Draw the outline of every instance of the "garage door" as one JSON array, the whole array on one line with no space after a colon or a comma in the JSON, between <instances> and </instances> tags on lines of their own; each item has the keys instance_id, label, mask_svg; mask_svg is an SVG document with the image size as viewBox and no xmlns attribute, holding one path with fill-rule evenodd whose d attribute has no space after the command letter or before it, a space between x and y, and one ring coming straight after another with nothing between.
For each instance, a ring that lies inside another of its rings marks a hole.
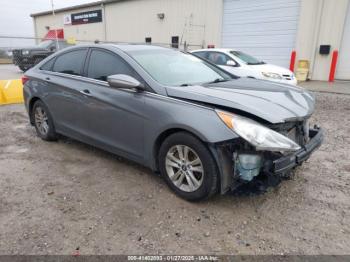
<instances>
[{"instance_id":1,"label":"garage door","mask_svg":"<svg viewBox=\"0 0 350 262\"><path fill-rule=\"evenodd\" d=\"M346 21L345 24L342 42L339 54L339 61L337 67L336 78L340 80L350 80L350 4L349 4Z\"/></svg>"},{"instance_id":2,"label":"garage door","mask_svg":"<svg viewBox=\"0 0 350 262\"><path fill-rule=\"evenodd\" d=\"M300 0L224 0L223 26L222 35L222 47L239 49L257 57L269 63L289 67L291 53L295 46L300 6Z\"/></svg>"}]
</instances>

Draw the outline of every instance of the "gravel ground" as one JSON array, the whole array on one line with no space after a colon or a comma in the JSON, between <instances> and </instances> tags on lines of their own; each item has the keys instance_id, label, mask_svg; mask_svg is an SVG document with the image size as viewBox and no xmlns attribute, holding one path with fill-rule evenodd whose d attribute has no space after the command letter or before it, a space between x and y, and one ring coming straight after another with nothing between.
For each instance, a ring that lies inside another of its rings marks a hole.
<instances>
[{"instance_id":1,"label":"gravel ground","mask_svg":"<svg viewBox=\"0 0 350 262\"><path fill-rule=\"evenodd\" d=\"M142 167L113 155L69 139L62 139L57 142L45 142L36 137L34 129L29 125L23 105L1 106L0 112L0 254L73 254L77 248L81 254L292 254L350 254L350 163L349 159L350 127L350 96L330 94L317 94L317 109L312 121L321 124L326 132L325 143L296 173L293 178L259 196L218 196L203 203L189 203L176 197L159 177Z\"/></svg>"}]
</instances>

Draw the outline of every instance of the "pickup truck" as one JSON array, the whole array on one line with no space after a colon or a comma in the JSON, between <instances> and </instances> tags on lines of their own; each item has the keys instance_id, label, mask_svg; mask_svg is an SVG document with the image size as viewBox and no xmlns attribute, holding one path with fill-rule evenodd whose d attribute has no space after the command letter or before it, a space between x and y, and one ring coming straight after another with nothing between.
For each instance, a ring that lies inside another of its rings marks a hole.
<instances>
[{"instance_id":1,"label":"pickup truck","mask_svg":"<svg viewBox=\"0 0 350 262\"><path fill-rule=\"evenodd\" d=\"M13 63L19 67L22 71L26 71L32 67L37 64L45 58L59 50L61 50L72 45L68 44L65 40L57 40L53 39L51 40L45 40L35 46L13 49L12 52L13 58L12 56Z\"/></svg>"}]
</instances>

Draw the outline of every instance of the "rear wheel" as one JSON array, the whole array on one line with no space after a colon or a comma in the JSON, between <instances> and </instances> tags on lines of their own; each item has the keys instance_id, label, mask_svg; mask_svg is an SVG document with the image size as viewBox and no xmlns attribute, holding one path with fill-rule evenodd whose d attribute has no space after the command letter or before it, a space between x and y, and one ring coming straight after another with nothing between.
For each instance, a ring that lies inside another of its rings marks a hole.
<instances>
[{"instance_id":1,"label":"rear wheel","mask_svg":"<svg viewBox=\"0 0 350 262\"><path fill-rule=\"evenodd\" d=\"M41 101L39 100L35 102L35 103L32 110L32 120L33 118L35 128L38 136L44 140L49 141L53 141L57 139L57 135L54 128L53 121L53 120L49 111L45 104Z\"/></svg>"},{"instance_id":2,"label":"rear wheel","mask_svg":"<svg viewBox=\"0 0 350 262\"><path fill-rule=\"evenodd\" d=\"M209 197L213 195L217 192L218 172L216 164L208 148L197 138L185 132L180 132L169 136L162 144L159 153L159 165L161 173L168 185L176 194L185 199L191 201L198 201Z\"/></svg>"}]
</instances>

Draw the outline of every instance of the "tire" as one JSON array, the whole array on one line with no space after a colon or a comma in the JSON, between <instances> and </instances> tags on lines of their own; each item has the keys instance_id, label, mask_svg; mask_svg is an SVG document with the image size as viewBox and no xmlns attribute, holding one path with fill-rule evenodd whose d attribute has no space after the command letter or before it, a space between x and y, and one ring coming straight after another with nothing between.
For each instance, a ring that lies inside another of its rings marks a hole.
<instances>
[{"instance_id":1,"label":"tire","mask_svg":"<svg viewBox=\"0 0 350 262\"><path fill-rule=\"evenodd\" d=\"M52 117L46 105L40 100L39 100L37 101L36 101L33 107L31 114L37 134L40 138L46 141L53 141L57 140L57 134L56 134L54 126Z\"/></svg>"},{"instance_id":2,"label":"tire","mask_svg":"<svg viewBox=\"0 0 350 262\"><path fill-rule=\"evenodd\" d=\"M197 201L206 199L214 195L218 189L218 169L215 161L209 150L203 142L189 133L183 132L178 132L167 137L162 144L159 151L158 157L160 172L169 187L180 197L189 201ZM187 153L187 157L185 157L186 151Z\"/></svg>"}]
</instances>

